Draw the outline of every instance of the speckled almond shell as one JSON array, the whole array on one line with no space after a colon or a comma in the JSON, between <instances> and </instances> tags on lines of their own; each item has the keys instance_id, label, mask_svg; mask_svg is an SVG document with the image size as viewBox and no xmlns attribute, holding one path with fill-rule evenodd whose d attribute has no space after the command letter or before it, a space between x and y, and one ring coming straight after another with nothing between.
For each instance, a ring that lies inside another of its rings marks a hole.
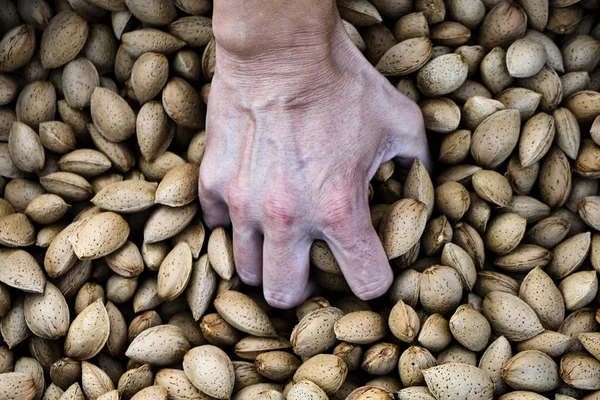
<instances>
[{"instance_id":1,"label":"speckled almond shell","mask_svg":"<svg viewBox=\"0 0 600 400\"><path fill-rule=\"evenodd\" d=\"M425 126L427 129L435 132L446 133L452 132L458 128L461 118L461 113L460 109L456 103L450 99L443 97L439 98L429 99L422 101L419 105L423 115Z\"/></svg>"},{"instance_id":2,"label":"speckled almond shell","mask_svg":"<svg viewBox=\"0 0 600 400\"><path fill-rule=\"evenodd\" d=\"M518 343L516 348L520 351L531 350L536 350L541 351L547 354L551 357L556 358L562 356L568 349L571 343L571 339L569 336L553 331L547 330L530 339Z\"/></svg>"},{"instance_id":3,"label":"speckled almond shell","mask_svg":"<svg viewBox=\"0 0 600 400\"><path fill-rule=\"evenodd\" d=\"M507 385L502 378L502 369L504 365L512 356L512 351L510 343L504 336L501 336L490 344L481 357L479 362L478 367L489 375L494 384L494 394L498 395L506 391Z\"/></svg>"},{"instance_id":4,"label":"speckled almond shell","mask_svg":"<svg viewBox=\"0 0 600 400\"><path fill-rule=\"evenodd\" d=\"M169 33L185 41L189 47L201 47L206 46L213 37L212 28L212 21L210 18L203 16L186 16L178 19L171 23L168 29ZM361 35L354 29L358 37Z\"/></svg>"},{"instance_id":5,"label":"speckled almond shell","mask_svg":"<svg viewBox=\"0 0 600 400\"><path fill-rule=\"evenodd\" d=\"M527 26L527 16L523 9L517 4L511 1L507 1L498 4L488 12L480 28L480 42L484 47L491 48L500 46L505 48L518 39L524 36Z\"/></svg>"},{"instance_id":6,"label":"speckled almond shell","mask_svg":"<svg viewBox=\"0 0 600 400\"><path fill-rule=\"evenodd\" d=\"M208 256L205 254L197 261L192 266L192 271L186 294L186 298L195 320L198 321L203 315L208 308L216 291L217 277L208 260Z\"/></svg>"},{"instance_id":7,"label":"speckled almond shell","mask_svg":"<svg viewBox=\"0 0 600 400\"><path fill-rule=\"evenodd\" d=\"M130 12L139 20L150 25L166 25L173 21L176 18L177 14L176 10L173 4L170 0L153 0L149 1L145 0L125 0L125 3Z\"/></svg>"},{"instance_id":8,"label":"speckled almond shell","mask_svg":"<svg viewBox=\"0 0 600 400\"><path fill-rule=\"evenodd\" d=\"M162 104L169 117L174 120L177 124L187 128L198 129L204 127L204 113L205 105L201 100L197 91L186 81L177 77L173 77L163 89L162 98Z\"/></svg>"},{"instance_id":9,"label":"speckled almond shell","mask_svg":"<svg viewBox=\"0 0 600 400\"><path fill-rule=\"evenodd\" d=\"M586 258L589 252L591 241L591 232L585 232L573 236L565 240L559 244L552 250L553 256L552 260L547 267L545 271L554 279L561 279L569 275L574 271L579 268Z\"/></svg>"},{"instance_id":10,"label":"speckled almond shell","mask_svg":"<svg viewBox=\"0 0 600 400\"><path fill-rule=\"evenodd\" d=\"M543 110L551 110L557 107L563 99L562 87L562 83L556 72L552 69L545 66L540 72L533 76L526 78L522 78L517 81L518 85L542 94L540 105Z\"/></svg>"},{"instance_id":11,"label":"speckled almond shell","mask_svg":"<svg viewBox=\"0 0 600 400\"><path fill-rule=\"evenodd\" d=\"M25 247L35 243L35 230L33 226L25 215L21 213L16 213L1 217L0 218L0 244L10 247Z\"/></svg>"},{"instance_id":12,"label":"speckled almond shell","mask_svg":"<svg viewBox=\"0 0 600 400\"><path fill-rule=\"evenodd\" d=\"M346 396L346 400L364 400L368 399L379 400L391 400L395 398L394 394L382 388L374 386L370 386L366 386L360 387L351 392L347 398Z\"/></svg>"},{"instance_id":13,"label":"speckled almond shell","mask_svg":"<svg viewBox=\"0 0 600 400\"><path fill-rule=\"evenodd\" d=\"M431 314L425 321L422 326L417 339L420 345L432 352L439 352L448 346L452 342L453 338L449 329L448 320L439 314Z\"/></svg>"},{"instance_id":14,"label":"speckled almond shell","mask_svg":"<svg viewBox=\"0 0 600 400\"><path fill-rule=\"evenodd\" d=\"M77 149L62 156L58 161L58 165L61 171L70 172L80 175L87 179L95 177L107 171L111 168L111 162L104 154L99 151L91 149Z\"/></svg>"},{"instance_id":15,"label":"speckled almond shell","mask_svg":"<svg viewBox=\"0 0 600 400\"><path fill-rule=\"evenodd\" d=\"M166 389L161 386L157 385L153 385L142 389L131 398L131 400L167 400L168 396Z\"/></svg>"},{"instance_id":16,"label":"speckled almond shell","mask_svg":"<svg viewBox=\"0 0 600 400\"><path fill-rule=\"evenodd\" d=\"M185 42L161 30L150 28L144 28L123 34L121 39L123 48L132 56L136 58L147 52L152 52L166 54L170 54L180 49L185 46Z\"/></svg>"},{"instance_id":17,"label":"speckled almond shell","mask_svg":"<svg viewBox=\"0 0 600 400\"><path fill-rule=\"evenodd\" d=\"M547 58L546 51L543 45L528 39L519 39L511 44L506 53L506 64L510 75L516 78L523 78L530 77L538 73L542 69L546 62Z\"/></svg>"},{"instance_id":18,"label":"speckled almond shell","mask_svg":"<svg viewBox=\"0 0 600 400\"><path fill-rule=\"evenodd\" d=\"M235 269L232 240L230 234L222 227L218 227L214 229L209 238L207 251L210 263L217 274L222 278L228 280L233 276Z\"/></svg>"},{"instance_id":19,"label":"speckled almond shell","mask_svg":"<svg viewBox=\"0 0 600 400\"><path fill-rule=\"evenodd\" d=\"M548 249L534 244L521 244L512 252L506 255L498 257L493 261L494 265L506 271L514 273L527 273L537 266L545 267L550 262L552 255Z\"/></svg>"},{"instance_id":20,"label":"speckled almond shell","mask_svg":"<svg viewBox=\"0 0 600 400\"><path fill-rule=\"evenodd\" d=\"M600 146L596 145L591 139L584 139L581 148L574 165L574 171L579 175L583 177L595 179L600 178Z\"/></svg>"},{"instance_id":21,"label":"speckled almond shell","mask_svg":"<svg viewBox=\"0 0 600 400\"><path fill-rule=\"evenodd\" d=\"M525 233L527 220L521 216L515 213L507 213L496 216L489 223L484 239L486 248L499 255L504 255L509 253L517 247L521 241Z\"/></svg>"},{"instance_id":22,"label":"speckled almond shell","mask_svg":"<svg viewBox=\"0 0 600 400\"><path fill-rule=\"evenodd\" d=\"M255 363L256 368L259 373L269 379L276 381L283 381L292 376L301 364L301 361L295 356L289 353L282 351L275 351L261 354L256 358Z\"/></svg>"},{"instance_id":23,"label":"speckled almond shell","mask_svg":"<svg viewBox=\"0 0 600 400\"><path fill-rule=\"evenodd\" d=\"M173 168L167 173L158 186L155 197L155 202L161 204L173 207L179 207L190 203L198 197L198 186L199 170L198 165L187 163Z\"/></svg>"},{"instance_id":24,"label":"speckled almond shell","mask_svg":"<svg viewBox=\"0 0 600 400\"><path fill-rule=\"evenodd\" d=\"M113 390L115 386L105 371L97 366L89 362L84 361L81 363L82 375L82 389L86 398L97 398Z\"/></svg>"},{"instance_id":25,"label":"speckled almond shell","mask_svg":"<svg viewBox=\"0 0 600 400\"><path fill-rule=\"evenodd\" d=\"M141 180L126 180L128 181L116 182L102 189L91 201L94 204L105 210L123 213L135 213L150 208L154 205L154 201L156 189L156 184Z\"/></svg>"},{"instance_id":26,"label":"speckled almond shell","mask_svg":"<svg viewBox=\"0 0 600 400\"><path fill-rule=\"evenodd\" d=\"M182 370L165 368L158 371L155 376L154 379L155 384L159 385L166 389L169 398L181 400L186 399L210 400L209 396L201 392L191 383ZM152 377L151 371L149 376Z\"/></svg>"},{"instance_id":27,"label":"speckled almond shell","mask_svg":"<svg viewBox=\"0 0 600 400\"><path fill-rule=\"evenodd\" d=\"M472 399L489 400L493 399L493 383L488 375L478 368L470 365L458 363L449 363L442 365L436 366L423 371L427 386L437 400Z\"/></svg>"},{"instance_id":28,"label":"speckled almond shell","mask_svg":"<svg viewBox=\"0 0 600 400\"><path fill-rule=\"evenodd\" d=\"M388 320L388 325L390 330L395 337L406 343L412 343L416 337L420 330L420 321L418 315L410 305L406 304L402 300L398 300L391 310Z\"/></svg>"},{"instance_id":29,"label":"speckled almond shell","mask_svg":"<svg viewBox=\"0 0 600 400\"><path fill-rule=\"evenodd\" d=\"M389 259L395 258L405 253L412 248L421 236L425 228L427 221L427 206L419 200L411 199L402 199L390 206L382 220L379 230L379 236Z\"/></svg>"},{"instance_id":30,"label":"speckled almond shell","mask_svg":"<svg viewBox=\"0 0 600 400\"><path fill-rule=\"evenodd\" d=\"M402 384L406 387L412 386L423 385L425 384L423 374L423 370L437 365L435 357L426 349L416 346L411 346L401 353L398 365L398 370Z\"/></svg>"},{"instance_id":31,"label":"speckled almond shell","mask_svg":"<svg viewBox=\"0 0 600 400\"><path fill-rule=\"evenodd\" d=\"M105 257L107 264L113 272L128 278L134 277L140 275L144 269L144 262L139 249L133 242L127 241L122 247Z\"/></svg>"},{"instance_id":32,"label":"speckled almond shell","mask_svg":"<svg viewBox=\"0 0 600 400\"><path fill-rule=\"evenodd\" d=\"M412 198L421 201L427 208L427 213L429 219L433 211L434 201L434 188L429 173L423 164L419 159L415 159L406 178L404 186L404 198Z\"/></svg>"},{"instance_id":33,"label":"speckled almond shell","mask_svg":"<svg viewBox=\"0 0 600 400\"><path fill-rule=\"evenodd\" d=\"M167 82L169 73L169 66L168 59L163 54L153 53L145 53L137 59L133 66L131 74L131 82L135 95L141 104L143 104L156 97Z\"/></svg>"},{"instance_id":34,"label":"speckled almond shell","mask_svg":"<svg viewBox=\"0 0 600 400\"><path fill-rule=\"evenodd\" d=\"M182 293L186 288L192 272L192 255L189 246L185 243L180 243L172 249L162 262L158 272L157 280L158 296L165 301L172 301Z\"/></svg>"},{"instance_id":35,"label":"speckled almond shell","mask_svg":"<svg viewBox=\"0 0 600 400\"><path fill-rule=\"evenodd\" d=\"M85 398L80 385L77 381L70 386L65 391L61 397L61 399L66 400L85 400Z\"/></svg>"},{"instance_id":36,"label":"speckled almond shell","mask_svg":"<svg viewBox=\"0 0 600 400\"><path fill-rule=\"evenodd\" d=\"M538 392L545 392L556 389L560 384L560 379L557 365L549 356L542 352L534 350L526 350L518 353L507 362L503 367L502 376L506 383L514 389L519 390L528 390Z\"/></svg>"},{"instance_id":37,"label":"speckled almond shell","mask_svg":"<svg viewBox=\"0 0 600 400\"><path fill-rule=\"evenodd\" d=\"M579 125L575 117L572 112L565 108L558 108L553 112L556 128L556 142L559 148L571 159L576 159L578 154L581 142L581 138Z\"/></svg>"},{"instance_id":38,"label":"speckled almond shell","mask_svg":"<svg viewBox=\"0 0 600 400\"><path fill-rule=\"evenodd\" d=\"M600 228L600 196L585 196L579 205L578 211L579 215L587 225L597 230Z\"/></svg>"},{"instance_id":39,"label":"speckled almond shell","mask_svg":"<svg viewBox=\"0 0 600 400\"><path fill-rule=\"evenodd\" d=\"M588 306L593 301L597 294L598 290L598 281L597 274L595 270L585 271L576 272L568 276L560 283L559 288L564 299L566 309L570 311L579 309Z\"/></svg>"},{"instance_id":40,"label":"speckled almond shell","mask_svg":"<svg viewBox=\"0 0 600 400\"><path fill-rule=\"evenodd\" d=\"M469 254L478 268L482 268L485 261L485 249L483 240L475 228L465 222L460 222L455 226L453 238L453 242L459 246Z\"/></svg>"},{"instance_id":41,"label":"speckled almond shell","mask_svg":"<svg viewBox=\"0 0 600 400\"><path fill-rule=\"evenodd\" d=\"M86 360L91 358L98 354L105 344L108 339L110 328L109 318L101 299L99 299L87 307L74 319L70 326L65 340L64 349L66 355L79 360Z\"/></svg>"},{"instance_id":42,"label":"speckled almond shell","mask_svg":"<svg viewBox=\"0 0 600 400\"><path fill-rule=\"evenodd\" d=\"M355 311L345 315L334 324L334 331L338 340L344 341L355 344L368 344L373 343L383 338L387 333L387 328L385 319L377 313L372 311Z\"/></svg>"},{"instance_id":43,"label":"speckled almond shell","mask_svg":"<svg viewBox=\"0 0 600 400\"><path fill-rule=\"evenodd\" d=\"M149 364L153 366L163 366L176 364L182 361L185 354L190 349L190 345L180 328L173 325L159 325L147 329L140 333L130 344L126 352L126 356L135 360L141 363Z\"/></svg>"},{"instance_id":44,"label":"speckled almond shell","mask_svg":"<svg viewBox=\"0 0 600 400\"><path fill-rule=\"evenodd\" d=\"M57 195L61 197L66 201L71 202L77 202L89 199L92 195L92 190L91 186L87 180L79 175L69 172L55 172L39 178L41 185L49 192Z\"/></svg>"},{"instance_id":45,"label":"speckled almond shell","mask_svg":"<svg viewBox=\"0 0 600 400\"><path fill-rule=\"evenodd\" d=\"M562 49L562 51L566 72L576 71L581 71L592 72L600 59L600 43L596 38L583 34L584 35L579 35L566 42Z\"/></svg>"},{"instance_id":46,"label":"speckled almond shell","mask_svg":"<svg viewBox=\"0 0 600 400\"><path fill-rule=\"evenodd\" d=\"M375 6L366 0L340 0L337 4L341 17L354 25L358 27L374 25L381 22L382 18Z\"/></svg>"},{"instance_id":47,"label":"speckled almond shell","mask_svg":"<svg viewBox=\"0 0 600 400\"><path fill-rule=\"evenodd\" d=\"M469 155L471 143L471 131L464 129L460 129L449 134L444 137L440 146L440 153L438 161L445 164L457 164L462 162Z\"/></svg>"},{"instance_id":48,"label":"speckled almond shell","mask_svg":"<svg viewBox=\"0 0 600 400\"><path fill-rule=\"evenodd\" d=\"M17 26L12 29L3 36L0 41L0 72L9 72L14 71L27 64L33 56L36 46L35 32L33 25L27 24Z\"/></svg>"},{"instance_id":49,"label":"speckled almond shell","mask_svg":"<svg viewBox=\"0 0 600 400\"><path fill-rule=\"evenodd\" d=\"M500 47L495 47L484 57L480 65L480 72L483 83L492 94L497 94L513 84L514 79L510 74L506 66L506 51Z\"/></svg>"},{"instance_id":50,"label":"speckled almond shell","mask_svg":"<svg viewBox=\"0 0 600 400\"><path fill-rule=\"evenodd\" d=\"M459 88L466 80L468 73L468 66L463 58L459 54L453 53L440 56L428 62L417 74L417 87L427 96L441 96L452 92Z\"/></svg>"},{"instance_id":51,"label":"speckled almond shell","mask_svg":"<svg viewBox=\"0 0 600 400\"><path fill-rule=\"evenodd\" d=\"M443 214L447 216L450 220L455 221L460 220L470 207L470 198L469 193L464 186L457 182L450 181L441 184L435 188L435 204L438 210Z\"/></svg>"},{"instance_id":52,"label":"speckled almond shell","mask_svg":"<svg viewBox=\"0 0 600 400\"><path fill-rule=\"evenodd\" d=\"M139 312L151 310L159 306L163 301L158 295L157 278L153 276L150 276L142 280L137 289L133 298L133 306L134 312L139 313Z\"/></svg>"},{"instance_id":53,"label":"speckled almond shell","mask_svg":"<svg viewBox=\"0 0 600 400\"><path fill-rule=\"evenodd\" d=\"M31 201L25 210L25 214L36 222L42 224L50 224L55 222L62 218L71 207L59 196L52 194L42 194Z\"/></svg>"},{"instance_id":54,"label":"speckled almond shell","mask_svg":"<svg viewBox=\"0 0 600 400\"><path fill-rule=\"evenodd\" d=\"M214 301L214 305L220 315L230 324L237 329L254 336L265 337L275 336L276 333L271 321L264 311L260 308L252 298L240 292L232 290L228 290L219 294Z\"/></svg>"},{"instance_id":55,"label":"speckled almond shell","mask_svg":"<svg viewBox=\"0 0 600 400\"><path fill-rule=\"evenodd\" d=\"M138 113L136 121L136 132L137 140L142 156L149 162L153 161L164 152L170 144L174 136L175 130L171 129L168 117L160 101L150 101L143 105Z\"/></svg>"},{"instance_id":56,"label":"speckled almond shell","mask_svg":"<svg viewBox=\"0 0 600 400\"><path fill-rule=\"evenodd\" d=\"M230 359L225 352L217 347L210 345L204 345L191 349L185 356L183 362L183 368L186 376L200 391L218 399L229 399L232 393L235 379L234 369Z\"/></svg>"},{"instance_id":57,"label":"speckled almond shell","mask_svg":"<svg viewBox=\"0 0 600 400\"><path fill-rule=\"evenodd\" d=\"M416 37L412 38L408 38L395 45L385 52L376 65L376 69L385 76L399 76L409 74L420 69L431 58L432 45L431 41L426 37Z\"/></svg>"},{"instance_id":58,"label":"speckled almond shell","mask_svg":"<svg viewBox=\"0 0 600 400\"><path fill-rule=\"evenodd\" d=\"M127 102L117 94L110 90L102 87L97 87L94 91L91 97L90 110L93 122L99 133L107 140L111 142L120 142L125 140L134 134L136 117L133 111Z\"/></svg>"},{"instance_id":59,"label":"speckled almond shell","mask_svg":"<svg viewBox=\"0 0 600 400\"><path fill-rule=\"evenodd\" d=\"M544 329L538 317L530 306L518 297L508 293L498 291L494 291L487 294L484 298L483 307L484 314L492 326L493 330L498 334L506 336L510 341L523 341L529 339L542 332Z\"/></svg>"},{"instance_id":60,"label":"speckled almond shell","mask_svg":"<svg viewBox=\"0 0 600 400\"><path fill-rule=\"evenodd\" d=\"M600 390L600 361L586 355L575 353L568 353L567 355L563 356L560 362L560 376L568 385L577 389L590 390Z\"/></svg>"},{"instance_id":61,"label":"speckled almond shell","mask_svg":"<svg viewBox=\"0 0 600 400\"><path fill-rule=\"evenodd\" d=\"M421 304L426 312L430 314L437 313L445 315L451 313L458 305L462 297L463 285L459 273L453 268L447 266L435 265L424 270L421 280L420 299Z\"/></svg>"},{"instance_id":62,"label":"speckled almond shell","mask_svg":"<svg viewBox=\"0 0 600 400\"><path fill-rule=\"evenodd\" d=\"M485 168L494 169L508 158L517 144L519 138L520 128L520 115L517 110L509 109L499 111L486 118L476 129L473 134L472 139L471 153L478 164Z\"/></svg>"},{"instance_id":63,"label":"speckled almond shell","mask_svg":"<svg viewBox=\"0 0 600 400\"><path fill-rule=\"evenodd\" d=\"M118 214L111 212L106 212L95 215L81 224L70 238L75 253L80 260L93 260L107 255L119 249L127 240L130 231L127 222Z\"/></svg>"},{"instance_id":64,"label":"speckled almond shell","mask_svg":"<svg viewBox=\"0 0 600 400\"><path fill-rule=\"evenodd\" d=\"M3 374L0 383L0 396L12 399L33 399L36 393L36 387L34 379L31 375L21 372L8 372Z\"/></svg>"},{"instance_id":65,"label":"speckled almond shell","mask_svg":"<svg viewBox=\"0 0 600 400\"><path fill-rule=\"evenodd\" d=\"M310 261L313 266L327 272L335 274L340 274L342 273L338 263L326 242L321 240L317 240L313 242L310 251Z\"/></svg>"},{"instance_id":66,"label":"speckled almond shell","mask_svg":"<svg viewBox=\"0 0 600 400\"><path fill-rule=\"evenodd\" d=\"M69 107L80 110L89 107L92 95L96 87L100 86L100 79L95 66L90 60L84 57L79 57L65 65L62 75L62 90L66 101Z\"/></svg>"},{"instance_id":67,"label":"speckled almond shell","mask_svg":"<svg viewBox=\"0 0 600 400\"><path fill-rule=\"evenodd\" d=\"M287 400L302 400L306 399L317 400L328 400L329 398L325 392L316 384L309 380L302 380L292 385L286 396Z\"/></svg>"},{"instance_id":68,"label":"speckled almond shell","mask_svg":"<svg viewBox=\"0 0 600 400\"><path fill-rule=\"evenodd\" d=\"M435 400L435 397L431 394L426 386L414 386L402 389L397 393L397 395L399 400Z\"/></svg>"},{"instance_id":69,"label":"speckled almond shell","mask_svg":"<svg viewBox=\"0 0 600 400\"><path fill-rule=\"evenodd\" d=\"M519 156L522 167L526 168L537 162L544 157L549 150L554 140L556 130L554 118L546 113L538 113L528 120L522 128L519 146Z\"/></svg>"},{"instance_id":70,"label":"speckled almond shell","mask_svg":"<svg viewBox=\"0 0 600 400\"><path fill-rule=\"evenodd\" d=\"M53 340L66 335L69 328L70 318L68 305L62 293L53 284L47 283L44 294L29 294L25 297L24 308L25 320L29 328L36 336L48 339Z\"/></svg>"},{"instance_id":71,"label":"speckled almond shell","mask_svg":"<svg viewBox=\"0 0 600 400\"><path fill-rule=\"evenodd\" d=\"M467 303L458 307L450 319L449 324L450 330L454 338L462 345L466 348L472 351L483 351L487 346L492 334L491 327L487 320L483 315Z\"/></svg>"},{"instance_id":72,"label":"speckled almond shell","mask_svg":"<svg viewBox=\"0 0 600 400\"><path fill-rule=\"evenodd\" d=\"M135 157L132 151L126 143L116 143L109 141L103 137L93 124L88 124L88 130L93 142L97 149L106 155L112 163L115 169L121 172L127 172L135 163Z\"/></svg>"},{"instance_id":73,"label":"speckled almond shell","mask_svg":"<svg viewBox=\"0 0 600 400\"><path fill-rule=\"evenodd\" d=\"M43 170L45 159L45 152L39 137L35 131L27 125L21 122L14 122L10 131L8 142L8 147L11 158L16 167L25 172L37 172Z\"/></svg>"},{"instance_id":74,"label":"speckled almond shell","mask_svg":"<svg viewBox=\"0 0 600 400\"><path fill-rule=\"evenodd\" d=\"M15 250L0 259L0 281L9 286L20 290L27 293L43 293L46 283L46 278L36 259L30 254L23 250Z\"/></svg>"},{"instance_id":75,"label":"speckled almond shell","mask_svg":"<svg viewBox=\"0 0 600 400\"><path fill-rule=\"evenodd\" d=\"M40 54L43 67L47 69L56 68L64 65L75 58L83 47L87 39L89 31L87 22L76 13L71 11L63 11L52 18L43 33L40 46Z\"/></svg>"},{"instance_id":76,"label":"speckled almond shell","mask_svg":"<svg viewBox=\"0 0 600 400\"><path fill-rule=\"evenodd\" d=\"M340 309L333 307L325 307L314 311L305 316L294 328L291 334L290 340L295 353L302 357L310 357L323 352L334 346L337 340L334 330L334 326L338 320L345 315Z\"/></svg>"},{"instance_id":77,"label":"speckled almond shell","mask_svg":"<svg viewBox=\"0 0 600 400\"><path fill-rule=\"evenodd\" d=\"M293 376L293 381L298 382L308 380L313 382L329 395L335 393L343 383L347 375L348 370L346 364L340 357L329 354L319 354L307 360L301 365Z\"/></svg>"},{"instance_id":78,"label":"speckled almond shell","mask_svg":"<svg viewBox=\"0 0 600 400\"><path fill-rule=\"evenodd\" d=\"M471 30L459 22L451 21L445 21L431 27L430 36L432 41L437 45L452 47L457 47L466 44L471 37Z\"/></svg>"},{"instance_id":79,"label":"speckled almond shell","mask_svg":"<svg viewBox=\"0 0 600 400\"><path fill-rule=\"evenodd\" d=\"M148 180L155 181L161 181L169 171L174 168L185 163L185 160L176 154L169 151L166 151L158 156L151 162L149 162L142 158L138 160L139 164L138 166L140 170Z\"/></svg>"},{"instance_id":80,"label":"speckled almond shell","mask_svg":"<svg viewBox=\"0 0 600 400\"><path fill-rule=\"evenodd\" d=\"M478 195L484 200L500 207L506 207L510 204L512 197L512 189L507 179L498 172L490 170L481 170L473 173L472 180L473 187Z\"/></svg>"},{"instance_id":81,"label":"speckled almond shell","mask_svg":"<svg viewBox=\"0 0 600 400\"><path fill-rule=\"evenodd\" d=\"M454 268L458 273L461 279L461 281L465 290L471 291L477 279L477 271L474 262L469 253L456 244L449 242L444 245L441 256L441 264Z\"/></svg>"}]
</instances>

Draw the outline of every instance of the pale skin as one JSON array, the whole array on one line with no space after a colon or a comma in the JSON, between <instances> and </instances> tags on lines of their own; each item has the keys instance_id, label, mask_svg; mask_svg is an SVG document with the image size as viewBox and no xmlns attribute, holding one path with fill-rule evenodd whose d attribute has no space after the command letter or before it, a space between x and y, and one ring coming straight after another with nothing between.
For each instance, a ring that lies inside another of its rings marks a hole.
<instances>
[{"instance_id":1,"label":"pale skin","mask_svg":"<svg viewBox=\"0 0 600 400\"><path fill-rule=\"evenodd\" d=\"M347 36L333 0L214 0L213 26L217 47L216 73L212 82L207 118L207 145L200 171L200 199L205 221L209 227L232 225L235 262L238 275L248 285L262 285L265 298L271 306L291 309L315 292L309 277L309 252L312 242L319 239L327 242L354 294L365 301L385 293L392 283L393 275L383 248L370 220L368 197L368 183L381 163L393 159L407 167L414 158L420 158L427 166L431 165L422 117L418 106L399 92L371 66Z\"/></svg>"}]
</instances>

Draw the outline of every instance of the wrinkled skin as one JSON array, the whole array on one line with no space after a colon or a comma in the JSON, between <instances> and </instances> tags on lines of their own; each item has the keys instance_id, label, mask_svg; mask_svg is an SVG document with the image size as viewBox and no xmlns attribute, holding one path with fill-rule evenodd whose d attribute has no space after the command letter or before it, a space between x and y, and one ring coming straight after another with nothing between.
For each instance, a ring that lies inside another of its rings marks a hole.
<instances>
[{"instance_id":1,"label":"wrinkled skin","mask_svg":"<svg viewBox=\"0 0 600 400\"><path fill-rule=\"evenodd\" d=\"M309 282L309 250L314 239L322 239L328 243L354 293L361 299L372 299L386 292L394 279L386 256L370 220L368 201L368 183L381 163L394 158L405 168L417 156L427 165L431 165L421 114L418 106L401 94L366 61L347 36L337 14L326 15L329 21L314 33L293 35L301 44L276 39L269 41L259 36L269 37L269 29L265 28L253 36L246 33L252 26L236 25L236 33L232 35L231 25L242 21L225 20L216 1L215 5L214 26L217 43L217 68L212 84L207 115L207 145L200 171L200 197L205 221L210 228L232 224L236 269L242 281L250 285L262 285L267 302L274 307L289 308L303 302L314 290ZM222 6L230 0L220 0Z\"/></svg>"}]
</instances>

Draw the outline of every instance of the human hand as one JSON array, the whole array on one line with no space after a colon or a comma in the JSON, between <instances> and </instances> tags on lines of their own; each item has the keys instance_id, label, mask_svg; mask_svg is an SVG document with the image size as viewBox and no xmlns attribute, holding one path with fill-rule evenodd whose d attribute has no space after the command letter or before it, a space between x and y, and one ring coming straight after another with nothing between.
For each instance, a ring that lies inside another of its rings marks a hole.
<instances>
[{"instance_id":1,"label":"human hand","mask_svg":"<svg viewBox=\"0 0 600 400\"><path fill-rule=\"evenodd\" d=\"M371 223L368 202L368 184L380 164L394 158L405 168L417 157L427 166L431 165L421 113L417 105L400 93L372 67L351 42L338 16L331 29L307 40L307 44L257 51L259 41L240 46L237 39L215 29L217 44L217 69L212 82L207 117L207 145L200 172L200 197L205 221L210 228L232 224L236 269L242 281L250 285L263 285L265 299L270 305L281 308L292 308L312 294L309 279L309 251L313 241L319 239L327 242L353 292L365 301L383 295L392 283L393 275L378 236ZM219 19L215 14L215 28Z\"/></svg>"}]
</instances>

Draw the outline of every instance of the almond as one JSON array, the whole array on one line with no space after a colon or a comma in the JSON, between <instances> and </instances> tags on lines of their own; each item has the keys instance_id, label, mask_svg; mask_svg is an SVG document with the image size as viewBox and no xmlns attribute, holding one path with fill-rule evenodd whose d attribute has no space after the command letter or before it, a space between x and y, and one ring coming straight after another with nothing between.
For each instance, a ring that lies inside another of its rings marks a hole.
<instances>
[{"instance_id":1,"label":"almond","mask_svg":"<svg viewBox=\"0 0 600 400\"><path fill-rule=\"evenodd\" d=\"M99 299L84 309L73 321L70 326L65 340L64 349L66 355L79 360L86 360L91 358L98 354L108 340L110 329L109 318L101 299Z\"/></svg>"},{"instance_id":2,"label":"almond","mask_svg":"<svg viewBox=\"0 0 600 400\"><path fill-rule=\"evenodd\" d=\"M140 333L131 343L127 349L126 356L139 362L153 366L163 366L175 364L184 360L184 356L190 348L190 344L183 333L180 328L172 325L159 325L147 329Z\"/></svg>"}]
</instances>

